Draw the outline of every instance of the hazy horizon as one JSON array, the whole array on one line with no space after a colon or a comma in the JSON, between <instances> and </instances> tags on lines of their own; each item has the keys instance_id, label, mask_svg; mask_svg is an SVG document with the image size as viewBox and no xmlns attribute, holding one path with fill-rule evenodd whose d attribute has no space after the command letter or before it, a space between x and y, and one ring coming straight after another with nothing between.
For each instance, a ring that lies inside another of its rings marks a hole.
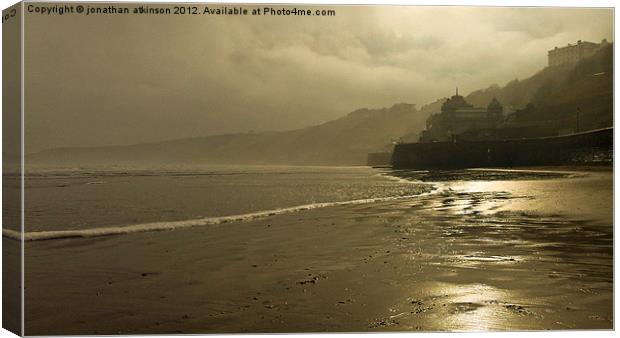
<instances>
[{"instance_id":1,"label":"hazy horizon","mask_svg":"<svg viewBox=\"0 0 620 338\"><path fill-rule=\"evenodd\" d=\"M599 42L603 39L613 41L613 9L380 6L315 6L337 10L335 17L129 16L90 16L76 15L50 16L27 13L25 68L26 144L28 153L50 148L125 145L231 133L290 130L318 124L341 117L354 109L388 107L401 101L420 106L452 94L457 85L462 95L497 84L502 86L515 78L526 78L547 65L547 50L581 40ZM224 5L212 4L215 9Z\"/></svg>"}]
</instances>

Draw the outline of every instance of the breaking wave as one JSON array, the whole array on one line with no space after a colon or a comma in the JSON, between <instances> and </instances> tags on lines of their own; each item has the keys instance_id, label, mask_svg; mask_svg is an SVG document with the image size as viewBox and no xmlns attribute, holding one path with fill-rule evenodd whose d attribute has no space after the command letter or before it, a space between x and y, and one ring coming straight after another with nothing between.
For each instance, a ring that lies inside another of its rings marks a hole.
<instances>
[{"instance_id":1,"label":"breaking wave","mask_svg":"<svg viewBox=\"0 0 620 338\"><path fill-rule=\"evenodd\" d=\"M170 221L145 223L122 226L113 226L99 227L90 229L43 231L27 232L23 233L23 241L36 241L73 238L86 238L127 234L144 232L167 231L188 228L222 224L226 223L250 221L271 216L327 207L360 204L408 199L421 196L430 192L428 191L421 194L386 197L334 202L316 203L283 208L237 215L216 217L209 217L198 219L179 221ZM18 240L22 240L22 233L18 231L3 228L2 233L4 237Z\"/></svg>"}]
</instances>

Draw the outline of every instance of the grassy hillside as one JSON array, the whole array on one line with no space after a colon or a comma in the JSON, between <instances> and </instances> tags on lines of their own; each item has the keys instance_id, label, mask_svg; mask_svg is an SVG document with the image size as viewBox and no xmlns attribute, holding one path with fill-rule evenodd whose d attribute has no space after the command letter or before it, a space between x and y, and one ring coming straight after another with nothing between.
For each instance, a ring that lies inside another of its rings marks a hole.
<instances>
[{"instance_id":1,"label":"grassy hillside","mask_svg":"<svg viewBox=\"0 0 620 338\"><path fill-rule=\"evenodd\" d=\"M558 125L565 124L577 119L577 110L579 110L579 124L581 130L594 129L613 126L613 43L602 48L593 56L583 60L575 65L548 67L528 78L523 80L513 80L503 87L495 85L483 90L472 92L465 99L477 106L486 106L494 96L509 110L519 110L531 103L534 108L519 114L520 121L538 122L543 121L555 121Z\"/></svg>"},{"instance_id":2,"label":"grassy hillside","mask_svg":"<svg viewBox=\"0 0 620 338\"><path fill-rule=\"evenodd\" d=\"M587 130L613 126L613 50L612 45L608 45L590 58L584 59L575 66L561 82L549 83L539 89L533 98L534 109L530 114L525 114L522 118L535 121L544 120L569 121L576 118L578 109L580 130Z\"/></svg>"},{"instance_id":3,"label":"grassy hillside","mask_svg":"<svg viewBox=\"0 0 620 338\"><path fill-rule=\"evenodd\" d=\"M466 100L475 106L482 107L486 107L491 100L495 97L509 110L515 110L523 108L529 103L531 103L542 88L561 83L567 78L573 66L559 66L557 67L547 67L530 77L522 80L516 79L509 82L503 87L497 85L493 85L485 89L475 91L466 96Z\"/></svg>"},{"instance_id":4,"label":"grassy hillside","mask_svg":"<svg viewBox=\"0 0 620 338\"><path fill-rule=\"evenodd\" d=\"M137 145L90 148L63 148L47 150L28 156L27 162L33 164L78 165L101 164L163 164L186 163L215 164L301 164L324 165L364 165L368 152L386 151L391 149L391 140L395 140L403 135L423 129L427 114L416 110L415 105L401 103L388 108L376 109L360 109L352 112L342 118L316 126L285 132L273 132L234 134L187 139Z\"/></svg>"}]
</instances>

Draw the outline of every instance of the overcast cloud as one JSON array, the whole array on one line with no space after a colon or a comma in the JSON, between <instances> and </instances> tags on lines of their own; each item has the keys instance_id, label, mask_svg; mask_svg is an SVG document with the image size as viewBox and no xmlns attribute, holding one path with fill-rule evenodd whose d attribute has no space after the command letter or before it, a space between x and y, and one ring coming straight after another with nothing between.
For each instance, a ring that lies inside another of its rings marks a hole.
<instances>
[{"instance_id":1,"label":"overcast cloud","mask_svg":"<svg viewBox=\"0 0 620 338\"><path fill-rule=\"evenodd\" d=\"M103 17L26 15L26 146L28 152L54 147L128 144L236 132L292 129L320 123L340 117L357 108L390 106L395 103L406 102L422 105L451 94L456 86L464 93L532 75L547 64L547 50L579 39L596 42L604 38L612 40L613 11L608 9L560 9L444 7L335 7L338 16L321 18L279 17L131 16Z\"/></svg>"}]
</instances>

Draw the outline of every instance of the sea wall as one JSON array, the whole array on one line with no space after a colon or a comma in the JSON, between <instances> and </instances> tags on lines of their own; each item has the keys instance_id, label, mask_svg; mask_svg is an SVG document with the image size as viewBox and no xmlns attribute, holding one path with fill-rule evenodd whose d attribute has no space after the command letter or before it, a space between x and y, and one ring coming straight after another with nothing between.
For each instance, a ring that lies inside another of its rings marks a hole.
<instances>
[{"instance_id":1,"label":"sea wall","mask_svg":"<svg viewBox=\"0 0 620 338\"><path fill-rule=\"evenodd\" d=\"M505 167L535 165L555 165L575 163L575 154L579 153L583 157L584 152L609 152L613 147L613 127L593 131L563 136L522 139L513 139L493 141L466 141L399 144L395 146L392 158L392 167L397 168L427 169L440 168L495 167Z\"/></svg>"},{"instance_id":2,"label":"sea wall","mask_svg":"<svg viewBox=\"0 0 620 338\"><path fill-rule=\"evenodd\" d=\"M388 152L377 152L375 153L369 153L367 156L367 165L370 166L389 166L391 163L392 153Z\"/></svg>"}]
</instances>

